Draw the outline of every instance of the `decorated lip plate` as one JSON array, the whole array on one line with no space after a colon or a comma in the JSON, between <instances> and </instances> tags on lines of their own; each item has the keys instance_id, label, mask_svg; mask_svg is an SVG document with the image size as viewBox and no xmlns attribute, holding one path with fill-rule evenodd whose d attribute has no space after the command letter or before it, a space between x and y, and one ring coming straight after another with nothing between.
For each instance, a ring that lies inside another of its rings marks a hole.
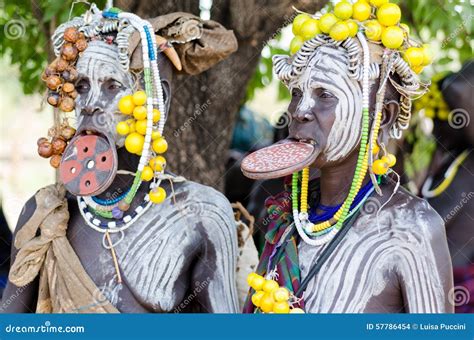
<instances>
[{"instance_id":1,"label":"decorated lip plate","mask_svg":"<svg viewBox=\"0 0 474 340\"><path fill-rule=\"evenodd\" d=\"M302 142L290 141L286 141L281 143L275 144L261 149L250 154L244 158L241 164L241 169L244 175L253 179L267 179L287 176L308 166L315 161L319 153L319 151L314 144Z\"/></svg>"}]
</instances>

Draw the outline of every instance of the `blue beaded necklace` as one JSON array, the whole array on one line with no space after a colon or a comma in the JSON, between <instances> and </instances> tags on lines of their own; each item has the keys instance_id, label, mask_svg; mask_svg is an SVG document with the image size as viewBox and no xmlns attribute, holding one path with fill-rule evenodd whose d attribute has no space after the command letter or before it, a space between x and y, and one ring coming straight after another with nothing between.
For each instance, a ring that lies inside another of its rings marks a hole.
<instances>
[{"instance_id":1,"label":"blue beaded necklace","mask_svg":"<svg viewBox=\"0 0 474 340\"><path fill-rule=\"evenodd\" d=\"M329 206L318 204L318 205L310 209L309 214L309 218L310 222L315 223L327 220L333 217L336 212L338 211L342 204L334 206ZM354 209L365 197L367 193L370 191L373 186L372 181L370 181L362 187L355 197L353 202L350 207L350 210ZM322 213L316 213L317 209L323 211Z\"/></svg>"},{"instance_id":2,"label":"blue beaded necklace","mask_svg":"<svg viewBox=\"0 0 474 340\"><path fill-rule=\"evenodd\" d=\"M130 190L130 188L125 192L123 193L119 196L115 198L109 199L102 199L95 196L92 196L92 200L96 203L103 206L110 206L115 204L119 202L125 198Z\"/></svg>"}]
</instances>

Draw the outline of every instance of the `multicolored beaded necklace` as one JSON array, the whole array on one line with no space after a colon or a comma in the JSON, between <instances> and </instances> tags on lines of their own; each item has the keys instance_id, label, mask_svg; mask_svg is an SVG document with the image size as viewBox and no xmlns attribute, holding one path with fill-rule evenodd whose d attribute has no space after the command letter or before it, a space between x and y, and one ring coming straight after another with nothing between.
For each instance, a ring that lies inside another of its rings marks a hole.
<instances>
[{"instance_id":1,"label":"multicolored beaded necklace","mask_svg":"<svg viewBox=\"0 0 474 340\"><path fill-rule=\"evenodd\" d=\"M115 20L126 21L136 29L140 34L142 44L143 60L144 70L143 70L145 86L147 117L147 127L143 149L131 188L124 194L115 199L103 200L93 197L86 196L77 198L80 212L88 225L95 230L102 233L113 233L122 232L126 229L143 214L147 211L152 204L147 194L143 202L136 208L132 214L125 214L135 197L142 182L142 174L143 168L147 165L150 154L150 146L152 138L153 124L153 112L154 106L157 106L159 111L165 113L165 108L161 83L155 52L157 49L156 42L152 37L153 28L150 23L134 14L122 12L116 8L111 8L101 13L102 17L108 20ZM161 136L164 128L165 118L161 118L158 124L158 131ZM161 181L155 178L150 184L150 189L158 187ZM114 221L103 222L98 217L109 219ZM164 169L160 172L163 173Z\"/></svg>"}]
</instances>

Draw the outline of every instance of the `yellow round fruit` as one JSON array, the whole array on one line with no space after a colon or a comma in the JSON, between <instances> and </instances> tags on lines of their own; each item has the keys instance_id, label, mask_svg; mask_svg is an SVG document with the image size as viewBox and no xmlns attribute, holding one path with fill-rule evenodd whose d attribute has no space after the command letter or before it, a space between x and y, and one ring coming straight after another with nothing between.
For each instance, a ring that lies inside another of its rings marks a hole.
<instances>
[{"instance_id":1,"label":"yellow round fruit","mask_svg":"<svg viewBox=\"0 0 474 340\"><path fill-rule=\"evenodd\" d=\"M365 34L368 39L374 41L379 41L381 38L383 28L381 24L376 20L370 20L365 23Z\"/></svg>"},{"instance_id":2,"label":"yellow round fruit","mask_svg":"<svg viewBox=\"0 0 474 340\"><path fill-rule=\"evenodd\" d=\"M366 20L370 17L371 11L371 6L365 1L357 1L353 6L353 13L352 15L353 19L357 20L361 22Z\"/></svg>"},{"instance_id":3,"label":"yellow round fruit","mask_svg":"<svg viewBox=\"0 0 474 340\"><path fill-rule=\"evenodd\" d=\"M143 91L138 91L133 94L133 101L134 105L138 106L145 105L146 103L147 97L145 92Z\"/></svg>"},{"instance_id":4,"label":"yellow round fruit","mask_svg":"<svg viewBox=\"0 0 474 340\"><path fill-rule=\"evenodd\" d=\"M370 4L376 7L380 7L380 6L389 2L389 0L369 0Z\"/></svg>"},{"instance_id":5,"label":"yellow round fruit","mask_svg":"<svg viewBox=\"0 0 474 340\"><path fill-rule=\"evenodd\" d=\"M140 134L136 132L133 132L128 135L125 140L125 147L128 152L135 154L141 152L143 148L144 142L144 137Z\"/></svg>"},{"instance_id":6,"label":"yellow round fruit","mask_svg":"<svg viewBox=\"0 0 474 340\"><path fill-rule=\"evenodd\" d=\"M149 160L149 165L154 171L158 171L158 172L163 170L166 164L166 161L164 157L162 156L157 156Z\"/></svg>"},{"instance_id":7,"label":"yellow round fruit","mask_svg":"<svg viewBox=\"0 0 474 340\"><path fill-rule=\"evenodd\" d=\"M261 291L257 291L257 292L253 294L251 298L252 302L256 307L260 307L261 301L263 297L265 294L265 292Z\"/></svg>"},{"instance_id":8,"label":"yellow round fruit","mask_svg":"<svg viewBox=\"0 0 474 340\"><path fill-rule=\"evenodd\" d=\"M357 33L359 28L357 23L353 20L348 20L344 22L347 24L347 25L349 29L349 36L351 37L355 37Z\"/></svg>"},{"instance_id":9,"label":"yellow round fruit","mask_svg":"<svg viewBox=\"0 0 474 340\"><path fill-rule=\"evenodd\" d=\"M273 293L274 300L278 302L287 301L290 297L290 295L288 289L284 287L279 287L281 288L276 289Z\"/></svg>"},{"instance_id":10,"label":"yellow round fruit","mask_svg":"<svg viewBox=\"0 0 474 340\"><path fill-rule=\"evenodd\" d=\"M251 272L247 277L247 284L250 286L252 286L252 280L259 274L254 273L256 272Z\"/></svg>"},{"instance_id":11,"label":"yellow round fruit","mask_svg":"<svg viewBox=\"0 0 474 340\"><path fill-rule=\"evenodd\" d=\"M135 126L135 119L127 119L125 122L128 124L129 128L129 133L132 133L136 131Z\"/></svg>"},{"instance_id":12,"label":"yellow round fruit","mask_svg":"<svg viewBox=\"0 0 474 340\"><path fill-rule=\"evenodd\" d=\"M153 109L153 122L155 123L159 121L161 116L161 114L159 110L157 109Z\"/></svg>"},{"instance_id":13,"label":"yellow round fruit","mask_svg":"<svg viewBox=\"0 0 474 340\"><path fill-rule=\"evenodd\" d=\"M389 167L387 162L381 159L377 159L379 160L375 160L372 165L372 169L375 175L384 175L388 171Z\"/></svg>"},{"instance_id":14,"label":"yellow round fruit","mask_svg":"<svg viewBox=\"0 0 474 340\"><path fill-rule=\"evenodd\" d=\"M333 25L334 25L339 21L335 15L331 13L325 13L319 20L319 28L321 32L325 33L329 33L329 32Z\"/></svg>"},{"instance_id":15,"label":"yellow round fruit","mask_svg":"<svg viewBox=\"0 0 474 340\"><path fill-rule=\"evenodd\" d=\"M136 106L133 111L133 115L135 119L139 120L143 120L147 118L147 109L143 106Z\"/></svg>"},{"instance_id":16,"label":"yellow round fruit","mask_svg":"<svg viewBox=\"0 0 474 340\"><path fill-rule=\"evenodd\" d=\"M165 190L161 187L160 187L152 189L149 193L149 197L151 202L156 204L160 204L161 203L165 200L167 195Z\"/></svg>"},{"instance_id":17,"label":"yellow round fruit","mask_svg":"<svg viewBox=\"0 0 474 340\"><path fill-rule=\"evenodd\" d=\"M262 290L262 288L266 280L261 276L259 275L255 277L254 278L252 282L252 286L251 286L254 290L258 291Z\"/></svg>"},{"instance_id":18,"label":"yellow round fruit","mask_svg":"<svg viewBox=\"0 0 474 340\"><path fill-rule=\"evenodd\" d=\"M128 115L132 114L135 107L133 100L131 95L126 95L119 100L118 104L118 108L121 113Z\"/></svg>"},{"instance_id":19,"label":"yellow round fruit","mask_svg":"<svg viewBox=\"0 0 474 340\"><path fill-rule=\"evenodd\" d=\"M337 3L334 8L334 13L339 19L344 20L349 19L352 15L353 11L351 3L343 1L342 1L338 3Z\"/></svg>"},{"instance_id":20,"label":"yellow round fruit","mask_svg":"<svg viewBox=\"0 0 474 340\"><path fill-rule=\"evenodd\" d=\"M266 280L263 286L263 290L268 293L272 293L275 290L279 288L279 284L276 281L272 280Z\"/></svg>"},{"instance_id":21,"label":"yellow round fruit","mask_svg":"<svg viewBox=\"0 0 474 340\"><path fill-rule=\"evenodd\" d=\"M381 37L382 42L385 47L392 49L398 49L403 44L404 40L404 33L402 29L400 27L396 26L391 26L383 29Z\"/></svg>"},{"instance_id":22,"label":"yellow round fruit","mask_svg":"<svg viewBox=\"0 0 474 340\"><path fill-rule=\"evenodd\" d=\"M423 59L422 64L423 66L427 66L431 64L433 62L434 56L432 51L429 45L428 44L424 44L422 47L423 55Z\"/></svg>"},{"instance_id":23,"label":"yellow round fruit","mask_svg":"<svg viewBox=\"0 0 474 340\"><path fill-rule=\"evenodd\" d=\"M304 40L308 40L316 36L316 35L321 33L321 32L318 25L318 20L311 18L307 20L306 20L301 27L300 31L300 35Z\"/></svg>"},{"instance_id":24,"label":"yellow round fruit","mask_svg":"<svg viewBox=\"0 0 474 340\"><path fill-rule=\"evenodd\" d=\"M396 163L396 159L395 155L389 153L389 154L386 155L382 157L382 160L386 161L388 163L389 167L393 167Z\"/></svg>"},{"instance_id":25,"label":"yellow round fruit","mask_svg":"<svg viewBox=\"0 0 474 340\"><path fill-rule=\"evenodd\" d=\"M292 314L303 314L305 313L303 309L299 308L292 308L289 313Z\"/></svg>"},{"instance_id":26,"label":"yellow round fruit","mask_svg":"<svg viewBox=\"0 0 474 340\"><path fill-rule=\"evenodd\" d=\"M330 31L329 34L331 38L337 41L342 41L348 38L350 33L350 31L348 25L344 22L339 22L334 25L333 26Z\"/></svg>"},{"instance_id":27,"label":"yellow round fruit","mask_svg":"<svg viewBox=\"0 0 474 340\"><path fill-rule=\"evenodd\" d=\"M158 130L153 130L151 135L151 139L154 140L155 140L161 137L161 135Z\"/></svg>"},{"instance_id":28,"label":"yellow round fruit","mask_svg":"<svg viewBox=\"0 0 474 340\"><path fill-rule=\"evenodd\" d=\"M377 154L379 153L380 149L380 148L377 143L374 143L373 146L372 150L372 154L376 155Z\"/></svg>"},{"instance_id":29,"label":"yellow round fruit","mask_svg":"<svg viewBox=\"0 0 474 340\"><path fill-rule=\"evenodd\" d=\"M136 120L135 126L136 132L137 132L142 135L146 135L147 124L147 120L138 120L137 122Z\"/></svg>"},{"instance_id":30,"label":"yellow round fruit","mask_svg":"<svg viewBox=\"0 0 474 340\"><path fill-rule=\"evenodd\" d=\"M386 4L381 5L377 10L376 14L377 18L382 25L387 26L392 26L398 24L401 18L401 11L398 5L390 3L386 3Z\"/></svg>"},{"instance_id":31,"label":"yellow round fruit","mask_svg":"<svg viewBox=\"0 0 474 340\"><path fill-rule=\"evenodd\" d=\"M404 23L400 23L400 27L404 32L404 34L407 38L408 37L410 33L410 29L408 25Z\"/></svg>"},{"instance_id":32,"label":"yellow round fruit","mask_svg":"<svg viewBox=\"0 0 474 340\"><path fill-rule=\"evenodd\" d=\"M141 179L144 181L150 181L154 176L154 172L150 166L145 166L142 171L141 175Z\"/></svg>"},{"instance_id":33,"label":"yellow round fruit","mask_svg":"<svg viewBox=\"0 0 474 340\"><path fill-rule=\"evenodd\" d=\"M424 66L420 65L421 66L416 66L412 67L412 70L417 74L421 74L424 68Z\"/></svg>"},{"instance_id":34,"label":"yellow round fruit","mask_svg":"<svg viewBox=\"0 0 474 340\"><path fill-rule=\"evenodd\" d=\"M290 53L293 54L297 53L299 49L300 49L304 42L304 40L303 38L299 36L295 36L291 41L290 46Z\"/></svg>"},{"instance_id":35,"label":"yellow round fruit","mask_svg":"<svg viewBox=\"0 0 474 340\"><path fill-rule=\"evenodd\" d=\"M124 121L123 122L119 122L116 127L116 130L118 134L122 135L126 135L130 133L130 128L128 124Z\"/></svg>"},{"instance_id":36,"label":"yellow round fruit","mask_svg":"<svg viewBox=\"0 0 474 340\"><path fill-rule=\"evenodd\" d=\"M168 148L168 145L167 141L163 138L159 138L155 140L154 140L152 144L152 148L156 153L161 154L162 154L166 152Z\"/></svg>"},{"instance_id":37,"label":"yellow round fruit","mask_svg":"<svg viewBox=\"0 0 474 340\"><path fill-rule=\"evenodd\" d=\"M437 117L441 120L448 120L450 112L448 109L442 109L438 110L438 112Z\"/></svg>"},{"instance_id":38,"label":"yellow round fruit","mask_svg":"<svg viewBox=\"0 0 474 340\"><path fill-rule=\"evenodd\" d=\"M273 311L274 300L271 294L265 293L262 297L260 301L260 308L264 313L268 313Z\"/></svg>"},{"instance_id":39,"label":"yellow round fruit","mask_svg":"<svg viewBox=\"0 0 474 340\"><path fill-rule=\"evenodd\" d=\"M433 108L425 108L424 111L424 116L430 118L434 118L435 116L435 112Z\"/></svg>"},{"instance_id":40,"label":"yellow round fruit","mask_svg":"<svg viewBox=\"0 0 474 340\"><path fill-rule=\"evenodd\" d=\"M311 18L308 14L302 13L303 14L298 14L293 21L292 27L292 31L294 35L300 35L300 30L302 26L305 21Z\"/></svg>"},{"instance_id":41,"label":"yellow round fruit","mask_svg":"<svg viewBox=\"0 0 474 340\"><path fill-rule=\"evenodd\" d=\"M288 302L284 301L280 302L275 302L273 305L273 312L277 314L287 314L291 311L290 310Z\"/></svg>"},{"instance_id":42,"label":"yellow round fruit","mask_svg":"<svg viewBox=\"0 0 474 340\"><path fill-rule=\"evenodd\" d=\"M410 47L404 52L403 56L404 60L408 63L411 68L422 65L424 58L423 50L421 48L415 47Z\"/></svg>"}]
</instances>

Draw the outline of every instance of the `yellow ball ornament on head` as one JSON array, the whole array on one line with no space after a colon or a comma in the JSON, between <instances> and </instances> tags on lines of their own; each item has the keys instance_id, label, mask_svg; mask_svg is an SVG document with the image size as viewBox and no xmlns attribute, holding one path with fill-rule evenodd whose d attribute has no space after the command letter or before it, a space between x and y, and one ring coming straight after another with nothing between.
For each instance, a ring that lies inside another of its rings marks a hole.
<instances>
[{"instance_id":1,"label":"yellow ball ornament on head","mask_svg":"<svg viewBox=\"0 0 474 340\"><path fill-rule=\"evenodd\" d=\"M381 24L376 20L370 20L365 23L365 34L368 39L374 41L379 41L381 38L383 28Z\"/></svg>"},{"instance_id":2,"label":"yellow ball ornament on head","mask_svg":"<svg viewBox=\"0 0 474 340\"><path fill-rule=\"evenodd\" d=\"M297 53L303 44L304 43L304 39L303 38L299 36L295 36L291 41L290 46L290 53L293 54Z\"/></svg>"},{"instance_id":3,"label":"yellow ball ornament on head","mask_svg":"<svg viewBox=\"0 0 474 340\"><path fill-rule=\"evenodd\" d=\"M389 2L389 0L369 0L370 4L376 7L380 7L380 6Z\"/></svg>"},{"instance_id":4,"label":"yellow ball ornament on head","mask_svg":"<svg viewBox=\"0 0 474 340\"><path fill-rule=\"evenodd\" d=\"M376 13L377 18L380 23L385 26L392 26L398 24L401 18L401 11L399 6L395 4L390 3L386 3L379 7Z\"/></svg>"},{"instance_id":5,"label":"yellow ball ornament on head","mask_svg":"<svg viewBox=\"0 0 474 340\"><path fill-rule=\"evenodd\" d=\"M280 302L276 302L273 304L273 308L272 311L277 314L287 314L291 311L290 310L288 302L284 301Z\"/></svg>"},{"instance_id":6,"label":"yellow ball ornament on head","mask_svg":"<svg viewBox=\"0 0 474 340\"><path fill-rule=\"evenodd\" d=\"M130 115L132 114L135 107L135 105L133 102L132 96L130 95L126 95L119 100L118 104L118 108L120 112L126 115Z\"/></svg>"},{"instance_id":7,"label":"yellow ball ornament on head","mask_svg":"<svg viewBox=\"0 0 474 340\"><path fill-rule=\"evenodd\" d=\"M163 202L166 198L167 195L165 190L162 188L160 187L152 189L149 193L149 197L151 202L155 204L159 204Z\"/></svg>"},{"instance_id":8,"label":"yellow ball ornament on head","mask_svg":"<svg viewBox=\"0 0 474 340\"><path fill-rule=\"evenodd\" d=\"M352 4L348 2L344 1L340 1L342 2L337 3L334 8L334 13L339 19L344 20L351 18L353 11Z\"/></svg>"},{"instance_id":9,"label":"yellow ball ornament on head","mask_svg":"<svg viewBox=\"0 0 474 340\"><path fill-rule=\"evenodd\" d=\"M256 307L260 307L262 298L265 294L265 292L263 291L257 291L257 292L253 294L251 298L252 302Z\"/></svg>"},{"instance_id":10,"label":"yellow ball ornament on head","mask_svg":"<svg viewBox=\"0 0 474 340\"><path fill-rule=\"evenodd\" d=\"M319 20L319 29L324 33L329 33L329 32L334 25L339 21L335 15L331 13L325 13Z\"/></svg>"},{"instance_id":11,"label":"yellow ball ornament on head","mask_svg":"<svg viewBox=\"0 0 474 340\"><path fill-rule=\"evenodd\" d=\"M369 19L371 12L371 6L365 1L357 1L353 6L353 13L352 15L353 19L357 20L361 22L366 20Z\"/></svg>"},{"instance_id":12,"label":"yellow ball ornament on head","mask_svg":"<svg viewBox=\"0 0 474 340\"><path fill-rule=\"evenodd\" d=\"M164 168L166 164L166 159L162 156L157 156L149 160L149 166L155 171L162 171Z\"/></svg>"},{"instance_id":13,"label":"yellow ball ornament on head","mask_svg":"<svg viewBox=\"0 0 474 340\"><path fill-rule=\"evenodd\" d=\"M410 47L403 53L403 57L404 59L409 65L412 69L415 67L420 66L422 65L424 58L423 50L421 48L415 47Z\"/></svg>"},{"instance_id":14,"label":"yellow ball ornament on head","mask_svg":"<svg viewBox=\"0 0 474 340\"><path fill-rule=\"evenodd\" d=\"M125 140L125 147L127 151L133 154L136 154L142 151L144 143L144 137L140 134L136 132L133 132L128 135Z\"/></svg>"},{"instance_id":15,"label":"yellow ball ornament on head","mask_svg":"<svg viewBox=\"0 0 474 340\"><path fill-rule=\"evenodd\" d=\"M319 21L315 19L311 18L304 22L300 30L300 35L304 40L308 40L311 39L321 32L318 25Z\"/></svg>"},{"instance_id":16,"label":"yellow ball ornament on head","mask_svg":"<svg viewBox=\"0 0 474 340\"><path fill-rule=\"evenodd\" d=\"M357 23L353 20L348 20L344 22L347 24L347 25L349 29L349 36L351 37L355 37L357 33L359 28Z\"/></svg>"},{"instance_id":17,"label":"yellow ball ornament on head","mask_svg":"<svg viewBox=\"0 0 474 340\"><path fill-rule=\"evenodd\" d=\"M147 120L138 120L137 122L136 120L135 126L136 132L141 133L139 134L144 135L146 134L147 124Z\"/></svg>"},{"instance_id":18,"label":"yellow ball ornament on head","mask_svg":"<svg viewBox=\"0 0 474 340\"><path fill-rule=\"evenodd\" d=\"M260 308L264 313L268 313L273 311L273 306L275 302L271 294L267 293L264 293L264 294L260 301Z\"/></svg>"},{"instance_id":19,"label":"yellow ball ornament on head","mask_svg":"<svg viewBox=\"0 0 474 340\"><path fill-rule=\"evenodd\" d=\"M252 285L251 286L254 290L258 291L262 290L263 286L264 285L266 280L262 276L258 275L257 276L256 275L252 281Z\"/></svg>"},{"instance_id":20,"label":"yellow ball ornament on head","mask_svg":"<svg viewBox=\"0 0 474 340\"><path fill-rule=\"evenodd\" d=\"M130 133L130 128L128 124L124 121L123 122L119 122L116 127L116 130L118 134L124 136Z\"/></svg>"},{"instance_id":21,"label":"yellow ball ornament on head","mask_svg":"<svg viewBox=\"0 0 474 340\"><path fill-rule=\"evenodd\" d=\"M287 301L290 297L289 291L285 287L281 287L277 289L273 292L273 294L274 300L278 302Z\"/></svg>"},{"instance_id":22,"label":"yellow ball ornament on head","mask_svg":"<svg viewBox=\"0 0 474 340\"><path fill-rule=\"evenodd\" d=\"M144 181L151 181L149 180L153 179L154 173L150 166L145 166L143 170L142 169L141 178Z\"/></svg>"},{"instance_id":23,"label":"yellow ball ornament on head","mask_svg":"<svg viewBox=\"0 0 474 340\"><path fill-rule=\"evenodd\" d=\"M404 40L404 33L402 29L400 27L396 26L391 26L383 29L381 37L381 40L384 46L391 49L398 49L403 44Z\"/></svg>"},{"instance_id":24,"label":"yellow ball ornament on head","mask_svg":"<svg viewBox=\"0 0 474 340\"><path fill-rule=\"evenodd\" d=\"M330 31L329 34L331 38L337 41L342 41L348 38L350 33L349 26L344 22L339 22L334 25L333 26Z\"/></svg>"},{"instance_id":25,"label":"yellow ball ornament on head","mask_svg":"<svg viewBox=\"0 0 474 340\"><path fill-rule=\"evenodd\" d=\"M292 27L292 31L294 35L300 35L300 30L302 26L305 21L311 18L308 14L302 13L303 14L298 14L293 21Z\"/></svg>"},{"instance_id":26,"label":"yellow ball ornament on head","mask_svg":"<svg viewBox=\"0 0 474 340\"><path fill-rule=\"evenodd\" d=\"M152 150L159 154L162 154L166 152L168 148L168 144L166 140L163 138L159 138L155 140L154 140L152 144Z\"/></svg>"},{"instance_id":27,"label":"yellow ball ornament on head","mask_svg":"<svg viewBox=\"0 0 474 340\"><path fill-rule=\"evenodd\" d=\"M145 105L146 103L147 97L145 92L143 91L138 91L133 94L133 101L134 105L138 106Z\"/></svg>"},{"instance_id":28,"label":"yellow ball ornament on head","mask_svg":"<svg viewBox=\"0 0 474 340\"><path fill-rule=\"evenodd\" d=\"M135 119L139 120L143 120L147 118L147 111L145 107L143 106L136 106L133 111L133 115Z\"/></svg>"}]
</instances>

